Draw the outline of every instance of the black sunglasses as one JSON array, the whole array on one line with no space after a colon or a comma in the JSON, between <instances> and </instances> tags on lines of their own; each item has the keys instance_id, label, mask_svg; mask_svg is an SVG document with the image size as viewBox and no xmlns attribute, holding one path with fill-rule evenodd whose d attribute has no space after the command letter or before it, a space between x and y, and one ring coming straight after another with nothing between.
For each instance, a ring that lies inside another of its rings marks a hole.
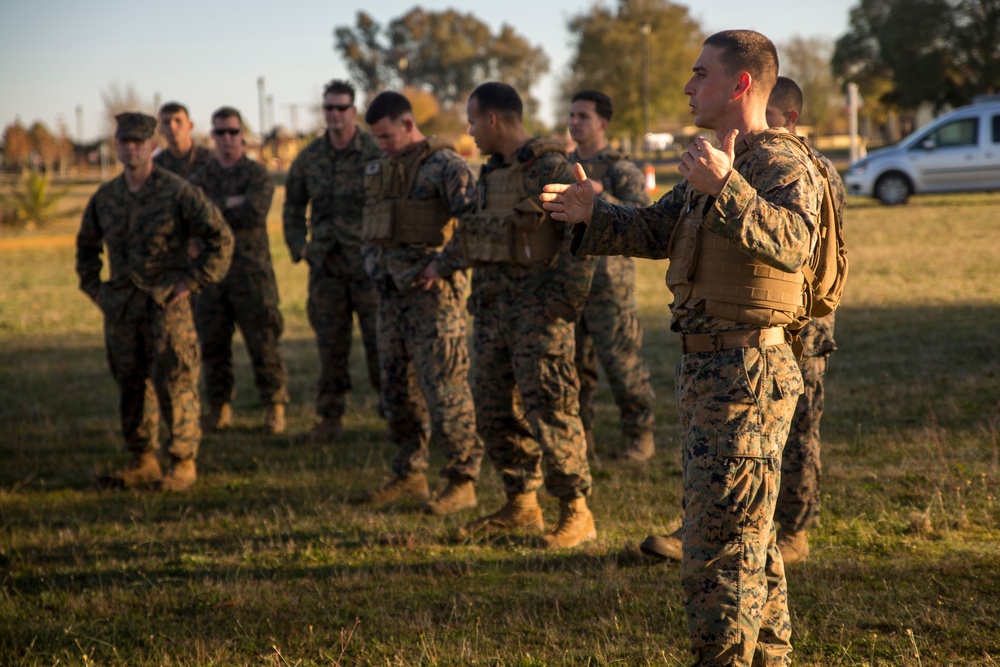
<instances>
[{"instance_id":1,"label":"black sunglasses","mask_svg":"<svg viewBox=\"0 0 1000 667\"><path fill-rule=\"evenodd\" d=\"M353 104L342 104L338 105L328 104L324 104L323 107L325 111L331 111L336 110L342 112L346 111L354 106Z\"/></svg>"},{"instance_id":2,"label":"black sunglasses","mask_svg":"<svg viewBox=\"0 0 1000 667\"><path fill-rule=\"evenodd\" d=\"M243 130L235 128L213 128L213 134L217 136L222 136L227 134L231 136L235 136L239 134Z\"/></svg>"}]
</instances>

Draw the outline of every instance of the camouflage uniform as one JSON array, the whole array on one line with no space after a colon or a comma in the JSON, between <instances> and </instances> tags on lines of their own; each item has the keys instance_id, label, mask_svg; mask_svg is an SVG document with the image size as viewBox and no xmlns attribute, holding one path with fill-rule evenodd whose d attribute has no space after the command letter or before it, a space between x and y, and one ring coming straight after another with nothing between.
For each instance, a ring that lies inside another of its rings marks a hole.
<instances>
[{"instance_id":1,"label":"camouflage uniform","mask_svg":"<svg viewBox=\"0 0 1000 667\"><path fill-rule=\"evenodd\" d=\"M208 165L215 158L212 150L203 146L194 145L187 153L179 157L174 156L168 149L161 150L154 156L153 161L156 165L189 180L194 173Z\"/></svg>"},{"instance_id":2,"label":"camouflage uniform","mask_svg":"<svg viewBox=\"0 0 1000 667\"><path fill-rule=\"evenodd\" d=\"M827 371L830 354L837 349L834 338L835 312L821 318L814 318L800 333L803 350L799 363L803 378L804 390L797 403L788 438L782 456L781 480L774 521L786 530L798 531L810 529L819 524L820 499L819 490L821 479L820 434L819 427L824 407L824 379ZM845 188L833 164L826 157L814 150L814 154L827 167L837 217L842 223L846 200Z\"/></svg>"},{"instance_id":3,"label":"camouflage uniform","mask_svg":"<svg viewBox=\"0 0 1000 667\"><path fill-rule=\"evenodd\" d=\"M157 435L158 417L146 391L150 379L170 431L165 450L176 460L190 460L196 457L200 437L198 388L199 354L189 297L168 305L175 283L184 278L193 292L223 278L229 266L233 248L233 235L217 210L194 188L170 172L156 167L137 193L130 193L122 175L101 186L88 203L77 239L76 267L82 290L97 302L104 314L108 364L119 388L122 429L128 449L137 455L154 450ZM189 259L186 248L190 239L199 239L202 249L197 261ZM110 280L100 281L104 243L108 250Z\"/></svg>"},{"instance_id":4,"label":"camouflage uniform","mask_svg":"<svg viewBox=\"0 0 1000 667\"><path fill-rule=\"evenodd\" d=\"M244 155L233 167L225 168L216 159L192 175L191 180L221 210L235 237L235 246L231 268L223 281L208 286L199 293L195 303L196 323L200 339L207 403L218 406L233 400L234 378L232 359L232 336L238 323L250 355L256 385L264 405L288 403L286 371L278 348L283 326L277 287L272 265L266 223L275 188L265 168ZM226 209L226 198L241 195L246 198L242 204Z\"/></svg>"},{"instance_id":5,"label":"camouflage uniform","mask_svg":"<svg viewBox=\"0 0 1000 667\"><path fill-rule=\"evenodd\" d=\"M580 411L585 430L592 433L594 424L593 396L598 384L597 359L605 370L615 402L621 412L621 432L630 439L645 432L652 432L655 426L654 409L655 397L650 380L650 374L641 353L643 332L635 294L636 269L632 258L619 256L599 257L590 293L576 332L576 365L580 380ZM610 203L643 206L650 204L645 188L643 175L633 163L606 147L585 162L574 152L569 155L569 163L580 162L590 176L599 170L604 191L601 197Z\"/></svg>"},{"instance_id":6,"label":"camouflage uniform","mask_svg":"<svg viewBox=\"0 0 1000 667\"><path fill-rule=\"evenodd\" d=\"M589 291L596 259L573 257L569 250L571 228L544 215L537 197L545 184L574 181L564 152L542 152L543 142L534 138L517 151L511 163L505 163L501 155L493 155L483 167L477 185L477 211L485 207L489 180L500 171L520 168L527 197L524 210L514 209L532 225L552 224L558 251L552 259L526 264L509 261L476 261L468 310L474 315L473 387L478 428L493 463L502 476L507 496L535 491L543 484L542 459L545 463L545 486L550 493L564 500L588 496L591 478L578 402L579 383L575 367L575 323L579 317ZM446 275L462 261L458 257L463 237L471 235L469 222L463 218L463 226L438 261L439 272Z\"/></svg>"},{"instance_id":7,"label":"camouflage uniform","mask_svg":"<svg viewBox=\"0 0 1000 667\"><path fill-rule=\"evenodd\" d=\"M407 225L413 233L413 202L441 202L435 219L448 226L448 220L472 211L475 204L475 179L467 163L453 150L423 141L415 143L396 159L385 158L369 165L366 189L379 182L388 171L405 164L406 184L400 183L399 197L380 198L385 204L396 205L391 238L378 241L366 249L366 265L379 293L378 350L381 372L381 397L391 437L399 449L392 466L397 477L426 472L429 466L428 442L432 434L448 459L440 475L450 481L478 480L484 445L476 432L475 408L468 380L469 361L465 307L468 279L464 270L441 276L432 290L425 290L414 281L441 249L446 237L421 243L409 242L399 234ZM369 191L366 206L366 231L374 199Z\"/></svg>"},{"instance_id":8,"label":"camouflage uniform","mask_svg":"<svg viewBox=\"0 0 1000 667\"><path fill-rule=\"evenodd\" d=\"M754 664L789 665L791 634L783 563L777 546L773 518L783 447L803 381L789 344L780 344L683 354L677 368L678 410L682 447L685 510L681 575L692 647L701 657L699 665L750 665L756 651L760 654ZM783 272L794 272L805 263L813 246L822 194L819 175L810 161L793 146L777 140L759 144L753 135L739 139L736 148L737 166L717 200L697 192L684 180L654 205L645 209L621 208L596 200L591 223L577 228L573 251L586 254L622 254L674 261L679 245L673 235L688 220L715 234L760 261ZM675 290L671 328L686 335L748 330L748 325L708 312L714 302L695 296L691 285Z\"/></svg>"},{"instance_id":9,"label":"camouflage uniform","mask_svg":"<svg viewBox=\"0 0 1000 667\"><path fill-rule=\"evenodd\" d=\"M358 130L350 144L342 150L333 150L326 132L307 146L294 161L288 173L283 217L285 237L293 262L299 262L303 248L307 249L306 259L310 268L307 310L310 323L316 333L321 367L318 387L316 411L324 419L341 419L346 409L345 397L351 386L348 363L352 332L352 315L356 311L360 323L371 385L377 392L380 386L376 339L377 293L364 268L360 247L360 234L364 196L363 179L365 165L381 153L370 134ZM310 220L306 222L306 209L311 203Z\"/></svg>"}]
</instances>

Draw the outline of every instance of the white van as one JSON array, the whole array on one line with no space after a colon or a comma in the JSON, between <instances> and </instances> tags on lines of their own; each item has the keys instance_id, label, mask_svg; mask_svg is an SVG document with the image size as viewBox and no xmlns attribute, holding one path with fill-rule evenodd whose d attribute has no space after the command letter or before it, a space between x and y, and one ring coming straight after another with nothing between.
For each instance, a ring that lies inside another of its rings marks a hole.
<instances>
[{"instance_id":1,"label":"white van","mask_svg":"<svg viewBox=\"0 0 1000 667\"><path fill-rule=\"evenodd\" d=\"M1000 96L984 96L979 102L946 113L892 146L873 151L850 166L844 180L849 194L875 197L886 205L904 204L911 194L1000 190Z\"/></svg>"}]
</instances>

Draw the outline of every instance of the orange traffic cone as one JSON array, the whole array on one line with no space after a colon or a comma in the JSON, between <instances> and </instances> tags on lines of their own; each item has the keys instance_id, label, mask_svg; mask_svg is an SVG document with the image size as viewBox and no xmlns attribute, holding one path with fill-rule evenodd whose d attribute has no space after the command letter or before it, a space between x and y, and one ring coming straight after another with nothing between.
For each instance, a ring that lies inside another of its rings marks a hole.
<instances>
[{"instance_id":1,"label":"orange traffic cone","mask_svg":"<svg viewBox=\"0 0 1000 667\"><path fill-rule=\"evenodd\" d=\"M645 168L645 188L651 197L657 188L656 183L655 170L652 164L647 164Z\"/></svg>"}]
</instances>

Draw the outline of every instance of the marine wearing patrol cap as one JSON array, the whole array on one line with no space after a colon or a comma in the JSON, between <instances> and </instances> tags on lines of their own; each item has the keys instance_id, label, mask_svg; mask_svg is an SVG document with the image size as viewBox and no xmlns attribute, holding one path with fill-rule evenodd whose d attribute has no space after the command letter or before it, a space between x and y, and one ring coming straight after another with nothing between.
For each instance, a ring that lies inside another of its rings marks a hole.
<instances>
[{"instance_id":1,"label":"marine wearing patrol cap","mask_svg":"<svg viewBox=\"0 0 1000 667\"><path fill-rule=\"evenodd\" d=\"M127 139L146 140L151 139L154 135L157 123L156 119L146 114L138 112L123 112L116 116L117 127L115 137L117 139Z\"/></svg>"}]
</instances>

